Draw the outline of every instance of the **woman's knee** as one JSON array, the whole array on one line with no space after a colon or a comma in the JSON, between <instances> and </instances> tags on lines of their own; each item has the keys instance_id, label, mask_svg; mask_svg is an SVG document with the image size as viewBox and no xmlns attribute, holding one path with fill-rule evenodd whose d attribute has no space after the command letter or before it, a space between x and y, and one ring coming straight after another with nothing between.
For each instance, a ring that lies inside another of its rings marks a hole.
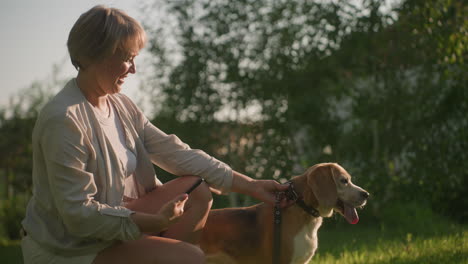
<instances>
[{"instance_id":1,"label":"woman's knee","mask_svg":"<svg viewBox=\"0 0 468 264\"><path fill-rule=\"evenodd\" d=\"M210 208L213 200L213 199L209 186L205 183L207 182L202 182L192 193L191 191L190 198L194 200L198 203L205 204L209 205Z\"/></svg>"},{"instance_id":2,"label":"woman's knee","mask_svg":"<svg viewBox=\"0 0 468 264\"><path fill-rule=\"evenodd\" d=\"M185 261L184 259L183 263L188 263L201 264L205 263L205 255L203 251L197 246L190 244L187 245L187 249L185 252L186 254L184 255Z\"/></svg>"}]
</instances>

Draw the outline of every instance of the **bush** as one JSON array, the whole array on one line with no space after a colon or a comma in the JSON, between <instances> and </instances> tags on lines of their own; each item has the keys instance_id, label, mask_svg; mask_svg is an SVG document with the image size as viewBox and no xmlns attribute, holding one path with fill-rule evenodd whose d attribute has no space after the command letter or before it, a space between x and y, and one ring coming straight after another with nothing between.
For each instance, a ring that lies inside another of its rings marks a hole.
<instances>
[{"instance_id":1,"label":"bush","mask_svg":"<svg viewBox=\"0 0 468 264\"><path fill-rule=\"evenodd\" d=\"M0 201L0 219L3 219L0 223L0 237L4 237L10 240L16 240L21 238L19 232L21 228L21 222L25 215L25 200L20 198L15 198L11 200Z\"/></svg>"}]
</instances>

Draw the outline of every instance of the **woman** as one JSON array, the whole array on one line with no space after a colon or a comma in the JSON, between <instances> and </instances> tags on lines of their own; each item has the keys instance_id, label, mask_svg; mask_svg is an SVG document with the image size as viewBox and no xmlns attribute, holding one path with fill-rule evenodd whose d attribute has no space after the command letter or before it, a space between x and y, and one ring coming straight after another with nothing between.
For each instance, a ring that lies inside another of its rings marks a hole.
<instances>
[{"instance_id":1,"label":"woman","mask_svg":"<svg viewBox=\"0 0 468 264\"><path fill-rule=\"evenodd\" d=\"M23 224L24 234L22 246L25 263L196 263L204 263L204 253L196 246L212 203L210 189L220 193L239 192L269 203L274 203L274 193L288 188L273 181L252 179L233 170L228 166L199 150L192 149L173 135L167 135L151 124L134 103L120 92L127 76L137 72L134 59L145 44L146 36L140 24L120 10L101 6L96 6L80 16L71 30L67 44L72 63L78 70L77 77L69 81L66 85L41 111L33 131L33 193ZM160 183L155 176L153 163L180 177L165 184ZM205 181L189 195L184 194L200 177Z\"/></svg>"}]
</instances>

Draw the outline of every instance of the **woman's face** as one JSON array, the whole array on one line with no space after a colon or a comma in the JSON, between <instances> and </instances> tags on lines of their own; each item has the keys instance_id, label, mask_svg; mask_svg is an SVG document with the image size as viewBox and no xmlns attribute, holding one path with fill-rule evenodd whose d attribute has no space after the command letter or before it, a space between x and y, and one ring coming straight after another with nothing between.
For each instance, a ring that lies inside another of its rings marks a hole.
<instances>
[{"instance_id":1,"label":"woman's face","mask_svg":"<svg viewBox=\"0 0 468 264\"><path fill-rule=\"evenodd\" d=\"M137 55L138 55L138 51L122 52L124 51L117 50L112 56L101 61L95 64L94 70L96 75L96 80L100 89L100 93L108 94L112 94L120 92L122 87L128 74L136 74L136 66L134 60Z\"/></svg>"}]
</instances>

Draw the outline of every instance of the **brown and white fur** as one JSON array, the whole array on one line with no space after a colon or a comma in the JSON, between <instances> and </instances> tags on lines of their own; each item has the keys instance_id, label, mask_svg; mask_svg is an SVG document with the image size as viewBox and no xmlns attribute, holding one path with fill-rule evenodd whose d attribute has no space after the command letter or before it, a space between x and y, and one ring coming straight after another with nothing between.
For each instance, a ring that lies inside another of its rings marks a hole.
<instances>
[{"instance_id":1,"label":"brown and white fur","mask_svg":"<svg viewBox=\"0 0 468 264\"><path fill-rule=\"evenodd\" d=\"M304 174L291 178L296 190L303 198L306 205L316 208L319 212L321 217L314 217L308 214L298 206L294 205L282 210L281 239L281 252L280 263L284 264L289 263L299 264L308 263L316 251L317 245L317 232L322 222L322 217L330 217L335 210L340 213L351 223L357 223L358 217L355 208L364 206L369 195L366 191L351 182L351 176L339 165L335 163L322 163L309 168ZM211 211L202 236L201 247L207 256L207 263L220 263L265 264L272 263L273 249L273 215L274 207L268 204L262 203L250 207L221 209Z\"/></svg>"}]
</instances>

